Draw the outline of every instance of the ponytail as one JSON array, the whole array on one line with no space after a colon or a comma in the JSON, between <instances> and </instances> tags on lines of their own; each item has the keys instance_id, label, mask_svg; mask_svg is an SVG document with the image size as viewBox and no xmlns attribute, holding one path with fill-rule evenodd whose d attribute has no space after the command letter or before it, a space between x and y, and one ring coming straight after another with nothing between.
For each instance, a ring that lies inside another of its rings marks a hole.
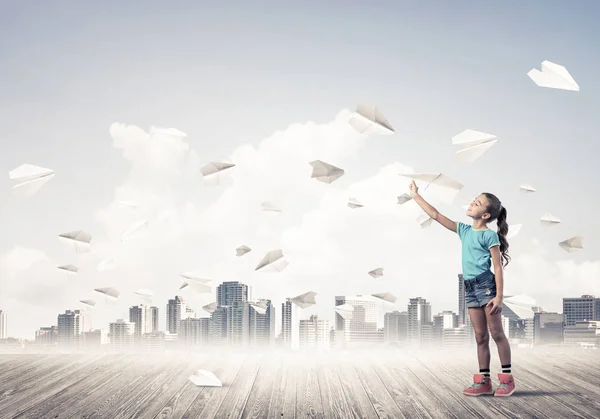
<instances>
[{"instance_id":1,"label":"ponytail","mask_svg":"<svg viewBox=\"0 0 600 419\"><path fill-rule=\"evenodd\" d=\"M507 217L507 212L505 207L501 206L497 219L497 232L499 237L500 243L500 250L503 262L504 267L510 262L511 258L508 254L509 243L506 237L508 233L508 225L506 221Z\"/></svg>"}]
</instances>

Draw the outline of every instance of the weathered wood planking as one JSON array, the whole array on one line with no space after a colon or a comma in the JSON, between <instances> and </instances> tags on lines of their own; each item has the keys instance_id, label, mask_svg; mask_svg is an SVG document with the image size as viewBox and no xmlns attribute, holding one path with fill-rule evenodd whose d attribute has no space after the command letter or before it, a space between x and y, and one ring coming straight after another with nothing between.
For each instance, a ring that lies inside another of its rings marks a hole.
<instances>
[{"instance_id":1,"label":"weathered wood planking","mask_svg":"<svg viewBox=\"0 0 600 419\"><path fill-rule=\"evenodd\" d=\"M216 352L159 355L77 354L70 355L0 354L0 418L15 418L276 418L460 418L464 417L549 418L600 418L600 389L598 385L600 362L597 351L514 350L512 363L518 391L510 398L479 397L472 399L461 394L478 368L475 351L417 351L304 353ZM196 387L187 378L199 368L213 371L222 382L224 387ZM498 384L496 375L500 367L496 352L492 352L491 368L494 387Z\"/></svg>"}]
</instances>

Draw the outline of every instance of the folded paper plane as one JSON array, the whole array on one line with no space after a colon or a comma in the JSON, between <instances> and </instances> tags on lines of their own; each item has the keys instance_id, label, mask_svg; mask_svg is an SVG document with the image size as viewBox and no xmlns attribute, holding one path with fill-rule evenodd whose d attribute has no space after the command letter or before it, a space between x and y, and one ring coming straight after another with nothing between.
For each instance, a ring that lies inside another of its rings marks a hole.
<instances>
[{"instance_id":1,"label":"folded paper plane","mask_svg":"<svg viewBox=\"0 0 600 419\"><path fill-rule=\"evenodd\" d=\"M281 249L277 249L268 252L257 266L255 269L255 271L261 270L263 272L280 272L287 267L289 263L285 260Z\"/></svg>"},{"instance_id":2,"label":"folded paper plane","mask_svg":"<svg viewBox=\"0 0 600 419\"><path fill-rule=\"evenodd\" d=\"M397 299L393 294L389 293L375 293L377 294L372 294L372 296L383 300L391 303L395 303Z\"/></svg>"},{"instance_id":3,"label":"folded paper plane","mask_svg":"<svg viewBox=\"0 0 600 419\"><path fill-rule=\"evenodd\" d=\"M235 164L223 162L210 162L201 168L200 171L203 177L204 184L210 186L215 186L219 185L222 179L223 172L235 167Z\"/></svg>"},{"instance_id":4,"label":"folded paper plane","mask_svg":"<svg viewBox=\"0 0 600 419\"><path fill-rule=\"evenodd\" d=\"M349 200L347 206L350 208L354 209L363 207L364 205L354 198L349 198Z\"/></svg>"},{"instance_id":5,"label":"folded paper plane","mask_svg":"<svg viewBox=\"0 0 600 419\"><path fill-rule=\"evenodd\" d=\"M67 274L72 275L76 275L78 272L78 268L75 266L70 264L68 265L63 265L58 267L58 269L59 269L66 272Z\"/></svg>"},{"instance_id":6,"label":"folded paper plane","mask_svg":"<svg viewBox=\"0 0 600 419\"><path fill-rule=\"evenodd\" d=\"M236 256L240 257L251 251L251 250L252 249L245 245L243 245L237 248L236 249Z\"/></svg>"},{"instance_id":7,"label":"folded paper plane","mask_svg":"<svg viewBox=\"0 0 600 419\"><path fill-rule=\"evenodd\" d=\"M516 224L512 225L509 225L508 233L506 237L508 239L510 239L514 237L518 234L522 227L522 224Z\"/></svg>"},{"instance_id":8,"label":"folded paper plane","mask_svg":"<svg viewBox=\"0 0 600 419\"><path fill-rule=\"evenodd\" d=\"M14 193L20 196L29 196L35 193L44 185L55 176L54 170L49 169L28 164L24 164L9 172L9 178L17 182L12 188Z\"/></svg>"},{"instance_id":9,"label":"folded paper plane","mask_svg":"<svg viewBox=\"0 0 600 419\"><path fill-rule=\"evenodd\" d=\"M313 305L317 303L316 302L315 298L317 294L316 292L310 291L309 292L299 295L291 299L290 301L295 304L299 307L303 309Z\"/></svg>"},{"instance_id":10,"label":"folded paper plane","mask_svg":"<svg viewBox=\"0 0 600 419\"><path fill-rule=\"evenodd\" d=\"M342 169L320 160L317 160L309 163L313 168L311 177L321 182L329 184L336 180L345 174L345 171Z\"/></svg>"},{"instance_id":11,"label":"folded paper plane","mask_svg":"<svg viewBox=\"0 0 600 419\"><path fill-rule=\"evenodd\" d=\"M559 242L559 246L566 251L570 253L583 249L583 237L579 236L575 236L566 240Z\"/></svg>"},{"instance_id":12,"label":"folded paper plane","mask_svg":"<svg viewBox=\"0 0 600 419\"><path fill-rule=\"evenodd\" d=\"M564 66L550 62L546 60L541 63L541 71L534 69L530 70L527 74L539 87L543 87L566 90L573 91L579 91L579 86Z\"/></svg>"},{"instance_id":13,"label":"folded paper plane","mask_svg":"<svg viewBox=\"0 0 600 419\"><path fill-rule=\"evenodd\" d=\"M60 234L59 233L59 238L66 243L74 247L78 253L88 252L90 249L92 237L89 233L79 230Z\"/></svg>"},{"instance_id":14,"label":"folded paper plane","mask_svg":"<svg viewBox=\"0 0 600 419\"><path fill-rule=\"evenodd\" d=\"M212 303L206 305L202 307L203 309L204 310L212 314L218 307L217 303L216 302L212 302Z\"/></svg>"},{"instance_id":15,"label":"folded paper plane","mask_svg":"<svg viewBox=\"0 0 600 419\"><path fill-rule=\"evenodd\" d=\"M203 369L199 369L192 375L189 378L190 381L197 386L210 387L222 387L222 384L218 378L211 372Z\"/></svg>"},{"instance_id":16,"label":"folded paper plane","mask_svg":"<svg viewBox=\"0 0 600 419\"><path fill-rule=\"evenodd\" d=\"M369 135L373 134L378 135L387 135L394 134L395 130L376 106L370 105L358 105L357 109L348 122L358 133Z\"/></svg>"},{"instance_id":17,"label":"folded paper plane","mask_svg":"<svg viewBox=\"0 0 600 419\"><path fill-rule=\"evenodd\" d=\"M384 275L384 268L380 267L368 272L368 274L374 278L378 278Z\"/></svg>"},{"instance_id":18,"label":"folded paper plane","mask_svg":"<svg viewBox=\"0 0 600 419\"><path fill-rule=\"evenodd\" d=\"M559 219L551 213L549 212L542 215L540 221L543 226L552 226L562 222Z\"/></svg>"},{"instance_id":19,"label":"folded paper plane","mask_svg":"<svg viewBox=\"0 0 600 419\"><path fill-rule=\"evenodd\" d=\"M345 303L347 304L338 305L334 307L336 313L340 315L344 320L351 320L353 316L354 307L352 305Z\"/></svg>"},{"instance_id":20,"label":"folded paper plane","mask_svg":"<svg viewBox=\"0 0 600 419\"><path fill-rule=\"evenodd\" d=\"M536 189L532 186L528 184L521 184L519 188L521 192L527 193L531 193L536 191Z\"/></svg>"},{"instance_id":21,"label":"folded paper plane","mask_svg":"<svg viewBox=\"0 0 600 419\"><path fill-rule=\"evenodd\" d=\"M467 129L452 138L452 143L462 148L456 152L456 160L462 163L466 163L475 161L497 142L497 137L491 134L485 133L470 129Z\"/></svg>"}]
</instances>

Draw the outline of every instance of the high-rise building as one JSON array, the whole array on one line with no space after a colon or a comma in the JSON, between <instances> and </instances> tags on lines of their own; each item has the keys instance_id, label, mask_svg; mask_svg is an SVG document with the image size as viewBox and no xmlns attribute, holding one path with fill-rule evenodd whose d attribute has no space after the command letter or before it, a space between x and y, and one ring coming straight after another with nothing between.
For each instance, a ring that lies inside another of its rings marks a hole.
<instances>
[{"instance_id":1,"label":"high-rise building","mask_svg":"<svg viewBox=\"0 0 600 419\"><path fill-rule=\"evenodd\" d=\"M111 350L127 350L132 349L134 344L135 324L132 322L126 321L122 319L119 319L114 322L109 323L109 337Z\"/></svg>"},{"instance_id":2,"label":"high-rise building","mask_svg":"<svg viewBox=\"0 0 600 419\"><path fill-rule=\"evenodd\" d=\"M408 338L414 343L421 343L422 337L423 325L430 324L432 323L431 308L430 303L420 296L415 298L410 298L408 308Z\"/></svg>"},{"instance_id":3,"label":"high-rise building","mask_svg":"<svg viewBox=\"0 0 600 419\"><path fill-rule=\"evenodd\" d=\"M329 348L330 337L329 322L326 320L319 320L317 315L311 315L308 320L299 320L299 349L325 349Z\"/></svg>"},{"instance_id":4,"label":"high-rise building","mask_svg":"<svg viewBox=\"0 0 600 419\"><path fill-rule=\"evenodd\" d=\"M129 308L129 321L135 325L134 330L135 341L138 343L141 343L141 338L143 334L149 333L153 333L153 312L152 308L146 305L142 304L137 306L133 306Z\"/></svg>"},{"instance_id":5,"label":"high-rise building","mask_svg":"<svg viewBox=\"0 0 600 419\"><path fill-rule=\"evenodd\" d=\"M250 339L250 314L251 308L248 301L235 301L230 305L226 306L227 310L227 318L226 322L227 330L227 341L230 346L245 347L249 345Z\"/></svg>"},{"instance_id":6,"label":"high-rise building","mask_svg":"<svg viewBox=\"0 0 600 419\"><path fill-rule=\"evenodd\" d=\"M188 318L181 320L178 330L178 340L182 346L190 348L191 347L201 347L209 344L210 318L198 318L188 317Z\"/></svg>"},{"instance_id":7,"label":"high-rise building","mask_svg":"<svg viewBox=\"0 0 600 419\"><path fill-rule=\"evenodd\" d=\"M164 332L158 331L142 335L142 340L141 345L139 349L144 352L151 353L161 353L166 349L165 336Z\"/></svg>"},{"instance_id":8,"label":"high-rise building","mask_svg":"<svg viewBox=\"0 0 600 419\"><path fill-rule=\"evenodd\" d=\"M286 298L286 301L282 305L282 330L281 330L283 341L283 347L290 349L299 349L299 314L300 314L298 306L291 301L291 298Z\"/></svg>"},{"instance_id":9,"label":"high-rise building","mask_svg":"<svg viewBox=\"0 0 600 419\"><path fill-rule=\"evenodd\" d=\"M573 326L578 322L583 321L600 320L600 299L592 295L582 295L581 297L571 298L563 298L563 309L564 321L566 326Z\"/></svg>"},{"instance_id":10,"label":"high-rise building","mask_svg":"<svg viewBox=\"0 0 600 419\"><path fill-rule=\"evenodd\" d=\"M535 345L552 344L556 344L563 343L564 339L564 315L559 313L537 312L534 315L534 335L533 342Z\"/></svg>"},{"instance_id":11,"label":"high-rise building","mask_svg":"<svg viewBox=\"0 0 600 419\"><path fill-rule=\"evenodd\" d=\"M211 314L211 318L209 335L209 339L212 344L219 345L223 345L227 343L227 306L218 306Z\"/></svg>"},{"instance_id":12,"label":"high-rise building","mask_svg":"<svg viewBox=\"0 0 600 419\"><path fill-rule=\"evenodd\" d=\"M59 314L57 323L58 333L58 344L62 346L69 346L74 347L78 346L80 337L82 330L82 324L83 322L81 310L66 310L64 314Z\"/></svg>"},{"instance_id":13,"label":"high-rise building","mask_svg":"<svg viewBox=\"0 0 600 419\"><path fill-rule=\"evenodd\" d=\"M7 318L7 314L4 310L0 310L0 339L5 339L8 337Z\"/></svg>"},{"instance_id":14,"label":"high-rise building","mask_svg":"<svg viewBox=\"0 0 600 419\"><path fill-rule=\"evenodd\" d=\"M216 301L218 306L232 306L236 302L245 302L249 301L249 289L247 285L236 281L229 281L223 283L217 287L216 296Z\"/></svg>"},{"instance_id":15,"label":"high-rise building","mask_svg":"<svg viewBox=\"0 0 600 419\"><path fill-rule=\"evenodd\" d=\"M100 329L85 331L81 334L82 347L84 347L87 349L101 349L104 344L105 346L108 342L108 335L106 330Z\"/></svg>"},{"instance_id":16,"label":"high-rise building","mask_svg":"<svg viewBox=\"0 0 600 419\"><path fill-rule=\"evenodd\" d=\"M466 302L464 277L463 274L458 274L458 326L465 325L467 324L468 316L468 310Z\"/></svg>"},{"instance_id":17,"label":"high-rise building","mask_svg":"<svg viewBox=\"0 0 600 419\"><path fill-rule=\"evenodd\" d=\"M402 341L406 340L408 337L408 313L406 312L393 311L384 314L384 340L389 342Z\"/></svg>"},{"instance_id":18,"label":"high-rise building","mask_svg":"<svg viewBox=\"0 0 600 419\"><path fill-rule=\"evenodd\" d=\"M151 316L151 333L155 333L159 331L159 311L158 307L154 306L150 306Z\"/></svg>"},{"instance_id":19,"label":"high-rise building","mask_svg":"<svg viewBox=\"0 0 600 419\"><path fill-rule=\"evenodd\" d=\"M57 344L58 340L58 326L51 326L49 327L42 327L35 332L35 343L42 345L53 345Z\"/></svg>"},{"instance_id":20,"label":"high-rise building","mask_svg":"<svg viewBox=\"0 0 600 419\"><path fill-rule=\"evenodd\" d=\"M592 321L578 321L573 325L565 326L564 333L564 345L600 347L600 321Z\"/></svg>"},{"instance_id":21,"label":"high-rise building","mask_svg":"<svg viewBox=\"0 0 600 419\"><path fill-rule=\"evenodd\" d=\"M166 329L167 333L171 334L176 335L178 330L179 322L184 316L186 312L186 304L181 296L175 296L175 299L169 299L167 304L166 311Z\"/></svg>"},{"instance_id":22,"label":"high-rise building","mask_svg":"<svg viewBox=\"0 0 600 419\"><path fill-rule=\"evenodd\" d=\"M356 296L335 296L335 306L347 304L353 307L353 311L351 317L345 318L337 312L335 312L335 329L338 331L344 331L344 337L347 342L369 342L374 343L383 341L383 331L379 330L377 326L378 312L378 302L373 296L354 295Z\"/></svg>"},{"instance_id":23,"label":"high-rise building","mask_svg":"<svg viewBox=\"0 0 600 419\"><path fill-rule=\"evenodd\" d=\"M249 313L249 341L251 346L273 346L275 342L275 329L276 323L275 308L272 304L271 300L265 299L258 299L255 305L251 306Z\"/></svg>"}]
</instances>

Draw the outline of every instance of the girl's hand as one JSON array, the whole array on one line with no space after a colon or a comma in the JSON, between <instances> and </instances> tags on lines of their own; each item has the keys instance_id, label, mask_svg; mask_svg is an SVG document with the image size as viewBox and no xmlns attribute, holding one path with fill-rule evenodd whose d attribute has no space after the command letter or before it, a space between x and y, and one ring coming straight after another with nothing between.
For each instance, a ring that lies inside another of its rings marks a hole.
<instances>
[{"instance_id":1,"label":"girl's hand","mask_svg":"<svg viewBox=\"0 0 600 419\"><path fill-rule=\"evenodd\" d=\"M491 308L490 310L490 314L494 314L499 313L502 311L502 297L500 297L496 296L495 298L491 300L489 304Z\"/></svg>"},{"instance_id":2,"label":"girl's hand","mask_svg":"<svg viewBox=\"0 0 600 419\"><path fill-rule=\"evenodd\" d=\"M414 180L412 180L409 186L409 194L411 198L413 198L418 195L418 188Z\"/></svg>"}]
</instances>

